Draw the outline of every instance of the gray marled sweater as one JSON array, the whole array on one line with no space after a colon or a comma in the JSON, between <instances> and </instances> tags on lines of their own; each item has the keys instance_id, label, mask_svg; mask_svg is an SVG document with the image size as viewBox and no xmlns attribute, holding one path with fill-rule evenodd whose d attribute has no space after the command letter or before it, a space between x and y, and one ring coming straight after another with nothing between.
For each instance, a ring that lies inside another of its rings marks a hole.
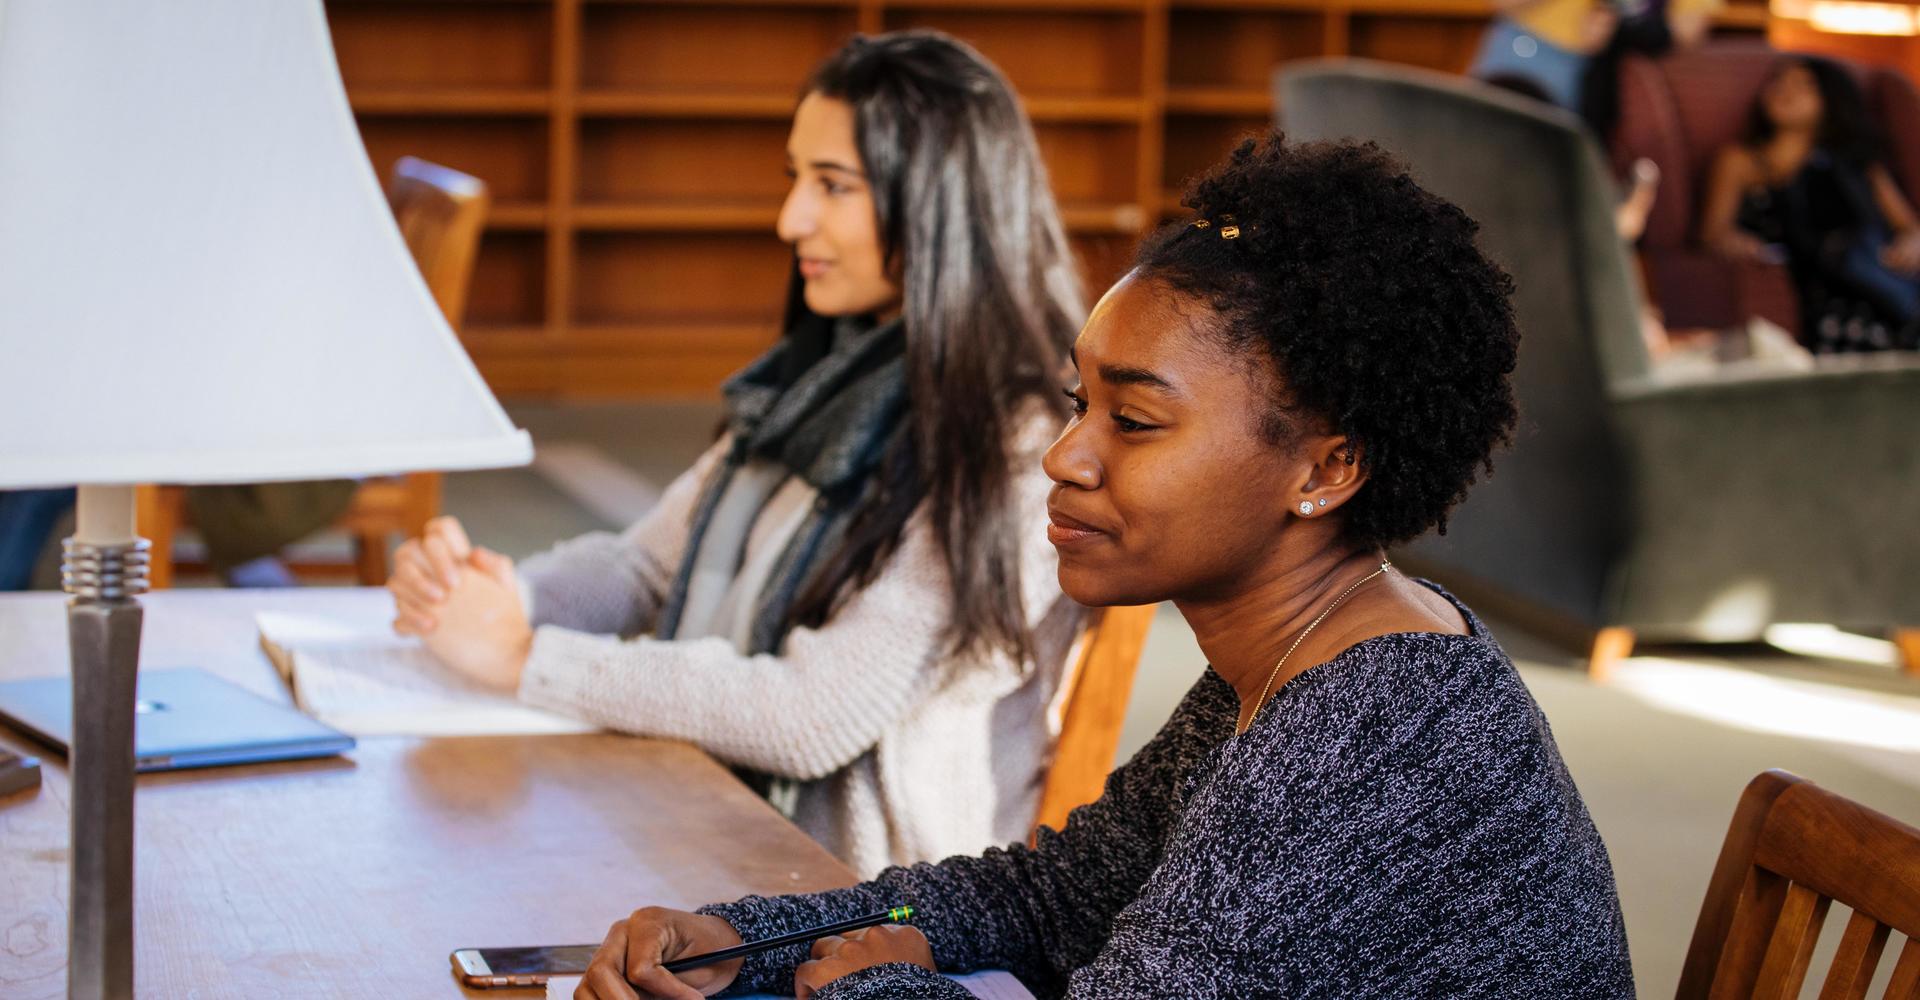
<instances>
[{"instance_id":1,"label":"gray marled sweater","mask_svg":"<svg viewBox=\"0 0 1920 1000\"><path fill-rule=\"evenodd\" d=\"M1040 998L1141 998L1632 997L1634 983L1609 859L1540 712L1510 661L1477 618L1461 606L1471 634L1403 633L1366 640L1284 685L1244 735L1234 736L1237 696L1220 676L1208 670L1150 744L1111 775L1101 800L1075 811L1063 832L1042 831L1037 844L886 871L868 884L815 895L747 899L704 909L728 919L747 940L907 902L943 970L1010 969ZM815 995L821 1000L965 998L961 988L915 965L886 965L843 977ZM787 991L808 949L800 946L749 958L735 988Z\"/></svg>"}]
</instances>

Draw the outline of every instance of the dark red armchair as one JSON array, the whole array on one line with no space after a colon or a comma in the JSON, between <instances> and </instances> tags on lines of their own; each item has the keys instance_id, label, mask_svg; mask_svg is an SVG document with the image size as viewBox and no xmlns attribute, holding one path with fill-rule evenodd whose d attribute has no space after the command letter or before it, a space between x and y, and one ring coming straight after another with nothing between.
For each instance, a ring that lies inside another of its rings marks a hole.
<instances>
[{"instance_id":1,"label":"dark red armchair","mask_svg":"<svg viewBox=\"0 0 1920 1000\"><path fill-rule=\"evenodd\" d=\"M1798 312L1793 290L1783 267L1731 262L1702 247L1698 239L1700 207L1716 150L1737 139L1762 82L1781 53L1757 43L1723 43L1659 59L1631 56L1621 64L1621 116L1609 149L1618 176L1638 157L1653 159L1662 172L1662 182L1641 243L1651 299L1663 310L1668 328L1728 327L1760 315L1798 334ZM1891 173L1909 197L1920 191L1920 91L1895 71L1842 62L1856 73L1872 115L1888 141Z\"/></svg>"}]
</instances>

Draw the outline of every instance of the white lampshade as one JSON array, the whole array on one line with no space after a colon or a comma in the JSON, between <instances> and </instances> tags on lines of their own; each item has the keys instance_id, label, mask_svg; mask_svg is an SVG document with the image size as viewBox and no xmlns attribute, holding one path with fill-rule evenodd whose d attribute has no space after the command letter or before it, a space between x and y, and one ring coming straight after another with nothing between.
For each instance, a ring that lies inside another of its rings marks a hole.
<instances>
[{"instance_id":1,"label":"white lampshade","mask_svg":"<svg viewBox=\"0 0 1920 1000\"><path fill-rule=\"evenodd\" d=\"M0 0L0 488L81 484L249 482L524 464L532 452L479 378L414 267L359 138L334 59L321 0L173 0L156 4L101 0Z\"/></svg>"}]
</instances>

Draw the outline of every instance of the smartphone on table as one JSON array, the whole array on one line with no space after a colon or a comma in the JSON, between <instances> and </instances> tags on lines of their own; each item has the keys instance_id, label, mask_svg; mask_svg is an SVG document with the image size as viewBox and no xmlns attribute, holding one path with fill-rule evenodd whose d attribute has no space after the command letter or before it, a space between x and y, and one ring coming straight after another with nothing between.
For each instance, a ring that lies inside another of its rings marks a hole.
<instances>
[{"instance_id":1,"label":"smartphone on table","mask_svg":"<svg viewBox=\"0 0 1920 1000\"><path fill-rule=\"evenodd\" d=\"M452 952L451 959L455 973L467 987L489 988L543 986L551 976L578 976L584 973L597 947L593 945L492 948L463 948Z\"/></svg>"}]
</instances>

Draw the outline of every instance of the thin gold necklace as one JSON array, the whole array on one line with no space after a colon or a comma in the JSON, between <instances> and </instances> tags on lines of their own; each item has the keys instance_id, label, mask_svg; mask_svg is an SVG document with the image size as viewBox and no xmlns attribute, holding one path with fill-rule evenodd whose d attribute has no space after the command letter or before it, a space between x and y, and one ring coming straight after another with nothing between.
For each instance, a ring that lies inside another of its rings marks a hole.
<instances>
[{"instance_id":1,"label":"thin gold necklace","mask_svg":"<svg viewBox=\"0 0 1920 1000\"><path fill-rule=\"evenodd\" d=\"M1236 724L1236 735L1246 732L1260 708L1264 703L1281 668L1307 636L1357 589L1390 569L1390 563L1384 559L1377 570L1351 585L1331 602L1300 634L1273 667L1258 699L1253 703L1251 712L1247 714L1245 720Z\"/></svg>"}]
</instances>

